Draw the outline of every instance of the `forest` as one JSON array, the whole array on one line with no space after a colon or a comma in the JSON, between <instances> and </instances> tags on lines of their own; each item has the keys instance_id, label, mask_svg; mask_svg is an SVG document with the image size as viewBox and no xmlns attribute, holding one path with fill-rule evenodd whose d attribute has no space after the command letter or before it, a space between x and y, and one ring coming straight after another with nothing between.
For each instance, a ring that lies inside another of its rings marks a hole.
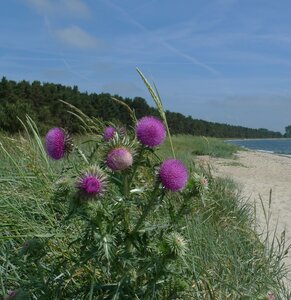
<instances>
[{"instance_id":1,"label":"forest","mask_svg":"<svg viewBox=\"0 0 291 300\"><path fill-rule=\"evenodd\" d=\"M98 94L94 93L80 92L77 86L71 87L53 83L42 83L39 81L30 82L25 80L18 82L2 77L0 84L0 130L6 132L13 134L23 130L22 124L18 119L23 120L27 114L36 122L39 127L41 133L43 134L50 128L56 126L60 126L64 128L69 128L71 133L78 133L80 129L80 122L72 115L67 112L68 107L59 100L65 101L75 106L91 117L99 118L106 122L113 122L132 127L133 123L125 106L118 102L113 100L111 95L107 93ZM170 129L173 134L188 134L198 136L207 136L223 138L278 138L282 137L282 133L272 131L262 128L256 129L213 122L193 118L176 112L172 112L167 110L166 115ZM157 109L148 105L145 99L138 97L132 99L114 95L115 98L129 106L133 110L138 119L146 115L159 115Z\"/></svg>"}]
</instances>

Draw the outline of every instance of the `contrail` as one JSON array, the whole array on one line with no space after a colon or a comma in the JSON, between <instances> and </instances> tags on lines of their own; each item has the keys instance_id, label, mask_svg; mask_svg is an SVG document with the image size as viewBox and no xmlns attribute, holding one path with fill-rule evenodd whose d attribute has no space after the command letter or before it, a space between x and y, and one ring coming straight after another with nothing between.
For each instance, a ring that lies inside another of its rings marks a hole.
<instances>
[{"instance_id":1,"label":"contrail","mask_svg":"<svg viewBox=\"0 0 291 300\"><path fill-rule=\"evenodd\" d=\"M194 57L187 54L181 51L167 42L162 39L159 38L158 41L160 44L172 52L189 61L193 64L201 67L207 70L213 74L215 75L219 75L221 73L216 70L208 65L201 62ZM120 12L125 18L126 20L151 36L152 32L139 22L137 21L122 8L111 1L107 0L102 2L108 4L116 10Z\"/></svg>"},{"instance_id":2,"label":"contrail","mask_svg":"<svg viewBox=\"0 0 291 300\"><path fill-rule=\"evenodd\" d=\"M63 49L59 49L59 54L61 58L60 59L63 63L69 72L75 76L80 78L88 82L92 83L92 81L88 78L87 77L80 74L80 73L75 71L70 64L65 58L65 56L62 50ZM55 35L54 32L51 27L49 20L47 16L44 16L44 18L45 24L49 33L53 39L55 39Z\"/></svg>"}]
</instances>

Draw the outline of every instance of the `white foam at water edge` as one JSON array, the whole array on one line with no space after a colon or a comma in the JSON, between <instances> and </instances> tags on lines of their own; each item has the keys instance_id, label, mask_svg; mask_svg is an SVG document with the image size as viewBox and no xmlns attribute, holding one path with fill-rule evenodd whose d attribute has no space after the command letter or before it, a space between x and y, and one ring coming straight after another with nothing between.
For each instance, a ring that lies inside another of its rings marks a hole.
<instances>
[{"instance_id":1,"label":"white foam at water edge","mask_svg":"<svg viewBox=\"0 0 291 300\"><path fill-rule=\"evenodd\" d=\"M284 157L286 157L291 158L291 154L277 154Z\"/></svg>"},{"instance_id":2,"label":"white foam at water edge","mask_svg":"<svg viewBox=\"0 0 291 300\"><path fill-rule=\"evenodd\" d=\"M273 151L263 150L257 149L259 150L254 150L259 152L266 153L275 154L275 152Z\"/></svg>"},{"instance_id":3,"label":"white foam at water edge","mask_svg":"<svg viewBox=\"0 0 291 300\"><path fill-rule=\"evenodd\" d=\"M273 151L263 150L257 149L259 150L254 150L256 151L264 153L267 153L276 155L286 157L291 158L291 154L277 153Z\"/></svg>"}]
</instances>

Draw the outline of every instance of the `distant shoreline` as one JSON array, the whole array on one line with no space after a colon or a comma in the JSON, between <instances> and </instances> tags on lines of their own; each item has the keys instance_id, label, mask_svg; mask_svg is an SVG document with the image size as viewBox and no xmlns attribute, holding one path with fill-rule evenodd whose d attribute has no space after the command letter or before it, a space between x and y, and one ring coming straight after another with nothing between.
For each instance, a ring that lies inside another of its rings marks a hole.
<instances>
[{"instance_id":1,"label":"distant shoreline","mask_svg":"<svg viewBox=\"0 0 291 300\"><path fill-rule=\"evenodd\" d=\"M245 148L247 151L251 152L255 152L268 154L282 157L291 158L291 154L278 153L273 151L263 150L257 150Z\"/></svg>"},{"instance_id":2,"label":"distant shoreline","mask_svg":"<svg viewBox=\"0 0 291 300\"><path fill-rule=\"evenodd\" d=\"M250 140L252 141L261 140L259 141L264 140L291 140L291 138L226 138L228 139L223 138L223 139L225 142L230 141L241 141Z\"/></svg>"},{"instance_id":3,"label":"distant shoreline","mask_svg":"<svg viewBox=\"0 0 291 300\"><path fill-rule=\"evenodd\" d=\"M265 153L276 154L281 156L285 156L290 157L291 155L291 139L289 138L276 138L272 139L230 139L224 140L224 142L233 145L246 149Z\"/></svg>"}]
</instances>

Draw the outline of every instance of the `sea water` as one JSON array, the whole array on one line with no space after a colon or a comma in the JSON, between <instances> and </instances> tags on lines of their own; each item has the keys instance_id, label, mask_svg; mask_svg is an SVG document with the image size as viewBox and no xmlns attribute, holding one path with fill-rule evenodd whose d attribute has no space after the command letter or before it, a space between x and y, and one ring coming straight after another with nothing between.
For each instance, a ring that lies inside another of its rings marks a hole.
<instances>
[{"instance_id":1,"label":"sea water","mask_svg":"<svg viewBox=\"0 0 291 300\"><path fill-rule=\"evenodd\" d=\"M246 148L259 151L273 153L286 155L291 156L291 139L245 139L241 140L228 140L225 142L233 144Z\"/></svg>"}]
</instances>

